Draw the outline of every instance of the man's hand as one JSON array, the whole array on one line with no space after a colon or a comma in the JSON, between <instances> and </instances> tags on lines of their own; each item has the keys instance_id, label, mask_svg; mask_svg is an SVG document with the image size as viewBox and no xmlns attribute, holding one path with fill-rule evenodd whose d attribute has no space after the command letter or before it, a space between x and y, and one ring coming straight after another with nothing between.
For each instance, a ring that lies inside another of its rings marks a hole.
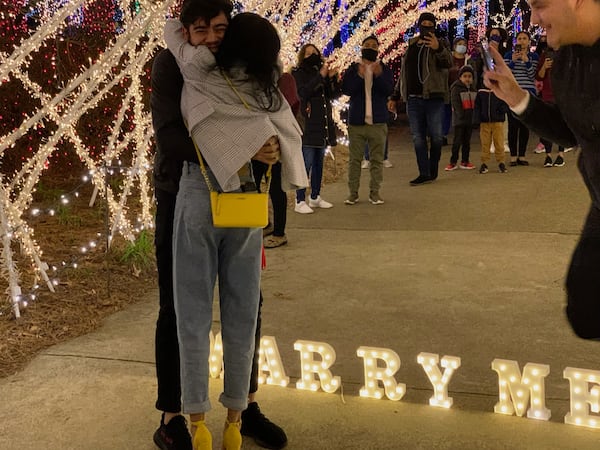
<instances>
[{"instance_id":1,"label":"man's hand","mask_svg":"<svg viewBox=\"0 0 600 450\"><path fill-rule=\"evenodd\" d=\"M387 104L387 108L389 112L396 114L397 112L397 102L394 100L388 100Z\"/></svg>"},{"instance_id":2,"label":"man's hand","mask_svg":"<svg viewBox=\"0 0 600 450\"><path fill-rule=\"evenodd\" d=\"M252 159L257 160L266 164L272 165L279 161L280 155L279 142L277 136L272 136L259 150Z\"/></svg>"},{"instance_id":3,"label":"man's hand","mask_svg":"<svg viewBox=\"0 0 600 450\"><path fill-rule=\"evenodd\" d=\"M527 97L528 93L519 86L510 69L506 64L501 56L496 49L490 47L490 52L493 58L496 68L492 71L484 71L484 84L493 91L496 96L507 103L509 107L514 107Z\"/></svg>"},{"instance_id":4,"label":"man's hand","mask_svg":"<svg viewBox=\"0 0 600 450\"><path fill-rule=\"evenodd\" d=\"M421 38L425 42L425 46L431 48L432 50L436 50L438 49L440 45L439 41L435 35L435 34L431 33Z\"/></svg>"}]
</instances>

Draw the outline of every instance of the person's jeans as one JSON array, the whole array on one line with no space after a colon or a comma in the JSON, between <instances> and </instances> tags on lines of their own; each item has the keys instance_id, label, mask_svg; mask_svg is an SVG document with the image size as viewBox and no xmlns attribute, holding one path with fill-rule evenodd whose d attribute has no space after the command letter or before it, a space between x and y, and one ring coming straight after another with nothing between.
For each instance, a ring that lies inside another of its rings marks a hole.
<instances>
[{"instance_id":1,"label":"person's jeans","mask_svg":"<svg viewBox=\"0 0 600 450\"><path fill-rule=\"evenodd\" d=\"M310 179L311 197L314 201L319 196L322 182L325 147L316 147L306 146L302 145L302 150L306 171ZM296 201L299 202L305 201L306 189L300 189L296 191Z\"/></svg>"},{"instance_id":2,"label":"person's jeans","mask_svg":"<svg viewBox=\"0 0 600 450\"><path fill-rule=\"evenodd\" d=\"M443 128L442 133L444 137L447 136L451 128L452 122L452 106L449 102L448 104L444 104L444 109Z\"/></svg>"},{"instance_id":3,"label":"person's jeans","mask_svg":"<svg viewBox=\"0 0 600 450\"><path fill-rule=\"evenodd\" d=\"M176 318L173 295L172 248L173 222L175 210L176 194L157 188L155 192L156 204L155 227L155 243L159 290L159 310L155 334L155 357L158 394L157 395L156 408L161 411L176 413L181 411L181 398L180 365Z\"/></svg>"},{"instance_id":4,"label":"person's jeans","mask_svg":"<svg viewBox=\"0 0 600 450\"><path fill-rule=\"evenodd\" d=\"M409 97L407 104L407 112L420 176L437 179L439 162L443 143L442 125L444 110L444 102L442 98L425 99L420 97ZM429 135L431 142L428 150L427 138Z\"/></svg>"},{"instance_id":5,"label":"person's jeans","mask_svg":"<svg viewBox=\"0 0 600 450\"><path fill-rule=\"evenodd\" d=\"M221 329L224 358L224 391L218 399L226 408L241 411L247 408L248 392L255 345L255 335L259 303L262 235L261 228L215 228L212 224L209 192L199 166L192 163L185 163L175 209L173 248L174 296L180 352L183 412L190 414L207 412L211 407L208 397L208 361L210 344L208 338L212 323L212 308L215 283L218 274L219 286ZM212 182L216 185L215 177L209 172Z\"/></svg>"}]
</instances>

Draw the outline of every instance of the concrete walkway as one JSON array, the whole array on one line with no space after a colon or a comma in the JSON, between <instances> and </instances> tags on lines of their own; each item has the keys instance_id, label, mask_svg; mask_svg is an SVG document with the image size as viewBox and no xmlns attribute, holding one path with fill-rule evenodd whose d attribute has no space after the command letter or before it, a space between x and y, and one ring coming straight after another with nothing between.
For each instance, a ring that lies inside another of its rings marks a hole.
<instances>
[{"instance_id":1,"label":"concrete walkway","mask_svg":"<svg viewBox=\"0 0 600 450\"><path fill-rule=\"evenodd\" d=\"M407 182L417 175L415 158L405 127L392 129L390 158L395 166L384 171L383 206L368 204L368 174L364 169L360 203L351 207L342 204L347 192L345 181L323 187L322 195L336 206L304 216L288 212L288 246L267 251L268 268L264 274L263 335L274 336L290 383L288 387L260 386L259 402L264 413L287 430L290 450L351 449L590 449L599 447L600 431L563 423L570 408L569 381L562 377L566 367L600 370L600 343L582 341L572 334L564 316L564 279L566 268L590 201L575 165L576 153L567 153L564 168L542 168L544 155L528 155L532 166L511 168L506 175L492 171L484 176L472 171L441 172L436 183L412 188ZM22 373L0 380L0 449L44 449L153 450L152 435L160 417L154 409L156 383L154 370L153 339L158 295L156 290L135 305L109 318L100 330L43 351ZM517 361L522 371L526 363L548 364L551 370L545 381L547 406L553 414L549 422L493 413L498 398L498 376L490 366L495 358ZM359 346L389 348L398 354L402 362L395 379L406 386L406 395L399 401L367 399L357 395L364 382L363 359L356 356ZM294 387L301 374L300 355L293 347L296 340L326 342L334 348L338 357L331 371L341 378L343 389L333 393L300 391ZM455 401L450 410L428 406L433 389L416 357L421 352L461 357L461 366L450 380L449 395ZM224 413L217 401L221 380L211 380L211 393L214 409L208 420L218 446ZM479 164L479 145L473 145L472 162ZM443 148L442 169L449 158L449 147ZM244 440L244 449L258 449L250 440Z\"/></svg>"}]
</instances>

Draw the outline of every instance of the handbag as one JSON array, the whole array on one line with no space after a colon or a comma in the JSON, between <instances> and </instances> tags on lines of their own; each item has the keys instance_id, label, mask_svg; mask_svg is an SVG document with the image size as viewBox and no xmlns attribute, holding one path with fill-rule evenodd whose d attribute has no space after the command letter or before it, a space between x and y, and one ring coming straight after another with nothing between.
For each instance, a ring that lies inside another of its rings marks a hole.
<instances>
[{"instance_id":1,"label":"handbag","mask_svg":"<svg viewBox=\"0 0 600 450\"><path fill-rule=\"evenodd\" d=\"M268 223L268 195L271 179L271 167L270 164L266 174L267 182L267 187L265 193L257 192L218 192L213 186L208 175L203 159L195 142L194 142L202 173L210 193L210 198L213 226L220 228L264 228Z\"/></svg>"},{"instance_id":2,"label":"handbag","mask_svg":"<svg viewBox=\"0 0 600 450\"><path fill-rule=\"evenodd\" d=\"M210 193L210 198L213 226L220 228L264 228L268 223L268 194L271 181L271 165L269 165L266 175L267 183L267 187L264 193L258 192L218 192L213 186L208 175L202 156L198 147L194 141L194 144L201 168L202 173ZM247 103L235 88L227 76L222 72L224 77L230 86L238 96L246 108L250 109Z\"/></svg>"}]
</instances>

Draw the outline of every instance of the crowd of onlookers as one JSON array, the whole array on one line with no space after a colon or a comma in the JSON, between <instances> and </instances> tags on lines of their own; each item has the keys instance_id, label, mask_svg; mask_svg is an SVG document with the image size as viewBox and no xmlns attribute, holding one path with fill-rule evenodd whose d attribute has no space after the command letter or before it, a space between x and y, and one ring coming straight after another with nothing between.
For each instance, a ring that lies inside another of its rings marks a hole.
<instances>
[{"instance_id":1,"label":"crowd of onlookers","mask_svg":"<svg viewBox=\"0 0 600 450\"><path fill-rule=\"evenodd\" d=\"M379 41L373 34L362 41L360 60L347 67L341 76L329 69L317 46L306 43L299 52L297 67L291 70L296 82L300 106L297 116L303 127L303 151L311 186L311 197L306 199L304 190L297 191L295 211L304 214L312 213L315 208L331 208L332 204L320 197L324 153L327 147L335 144L335 134L332 129L331 101L342 93L350 97L347 118L349 152L347 205L353 205L359 201L361 169L369 169L369 202L375 205L384 204L380 189L383 178L383 167L393 167L388 155L387 125L391 114L397 115L400 105L405 105L416 157L418 176L409 182L412 187L433 182L437 179L442 147L448 144L448 135L452 135L450 160L443 170L476 169L482 174L489 172L493 152L499 173L506 173L509 166L529 166L526 153L529 142L529 130L509 110L508 106L483 84L484 62L480 44L469 49L467 38L456 36L451 43L437 32L435 15L425 11L417 21L418 33L410 39L401 61L399 80L394 83L391 71L379 58ZM554 52L547 44L545 35L540 35L534 48L528 31L521 31L510 37L504 29L491 27L484 38L501 54L521 87L547 101L554 101L550 77ZM544 167L563 166L565 148L559 146L556 159L551 158L553 143L541 138L534 151L546 154ZM478 129L482 148L478 168L470 155L472 131ZM267 240L267 247L275 246L280 243ZM505 152L510 153L509 159L505 161Z\"/></svg>"}]
</instances>

